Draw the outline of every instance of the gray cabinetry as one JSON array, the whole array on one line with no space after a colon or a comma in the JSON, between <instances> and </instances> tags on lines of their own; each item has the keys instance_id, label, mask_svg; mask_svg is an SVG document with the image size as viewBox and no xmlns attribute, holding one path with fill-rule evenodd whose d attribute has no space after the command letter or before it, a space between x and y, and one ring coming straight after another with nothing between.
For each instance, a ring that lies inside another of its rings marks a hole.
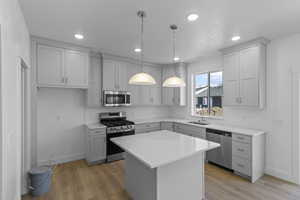
<instances>
[{"instance_id":1,"label":"gray cabinetry","mask_svg":"<svg viewBox=\"0 0 300 200\"><path fill-rule=\"evenodd\" d=\"M198 126L184 124L178 123L174 123L174 131L180 133L191 136L196 137L203 139L207 138L206 137L206 129L201 127L196 127Z\"/></svg>"},{"instance_id":2,"label":"gray cabinetry","mask_svg":"<svg viewBox=\"0 0 300 200\"><path fill-rule=\"evenodd\" d=\"M89 62L89 54L88 50L74 50L65 48L61 45L56 45L62 47L56 47L54 43L53 47L51 44L47 45L38 43L35 47L37 52L34 52L36 56L37 64L36 68L37 70L37 85L40 87L51 87L74 88L81 88L86 89L88 86ZM49 41L45 43L50 43Z\"/></svg>"},{"instance_id":3,"label":"gray cabinetry","mask_svg":"<svg viewBox=\"0 0 300 200\"><path fill-rule=\"evenodd\" d=\"M93 129L93 130L87 128L86 131L86 148L85 146L86 162L87 160L88 164L92 164L101 162L105 161L106 157L106 128L97 129Z\"/></svg>"},{"instance_id":4,"label":"gray cabinetry","mask_svg":"<svg viewBox=\"0 0 300 200\"><path fill-rule=\"evenodd\" d=\"M152 123L146 123L136 124L135 127L135 133L137 134L150 132L154 131L158 131L161 130L160 122L154 122Z\"/></svg>"},{"instance_id":5,"label":"gray cabinetry","mask_svg":"<svg viewBox=\"0 0 300 200\"><path fill-rule=\"evenodd\" d=\"M101 79L102 76L101 71L101 58L100 54L92 54L90 55L89 76L89 80L87 94L87 106L90 108L96 108L101 107L102 92Z\"/></svg>"},{"instance_id":6,"label":"gray cabinetry","mask_svg":"<svg viewBox=\"0 0 300 200\"><path fill-rule=\"evenodd\" d=\"M163 88L162 91L162 101L163 105L167 105L170 106L174 105L185 106L186 104L186 87L182 87L180 88ZM184 63L178 63L174 65L169 65L163 66L162 75L162 82L168 78L176 75L183 79L186 83L187 81L187 73L186 64Z\"/></svg>"},{"instance_id":7,"label":"gray cabinetry","mask_svg":"<svg viewBox=\"0 0 300 200\"><path fill-rule=\"evenodd\" d=\"M174 131L174 123L172 122L161 122L161 130L165 130Z\"/></svg>"},{"instance_id":8,"label":"gray cabinetry","mask_svg":"<svg viewBox=\"0 0 300 200\"><path fill-rule=\"evenodd\" d=\"M237 106L263 108L265 103L265 99L266 91L265 92L266 84L266 44L269 42L265 39L261 38L256 40L221 50L224 54L224 105L229 106Z\"/></svg>"},{"instance_id":9,"label":"gray cabinetry","mask_svg":"<svg viewBox=\"0 0 300 200\"><path fill-rule=\"evenodd\" d=\"M263 134L256 136L247 136L233 132L232 137L232 167L235 173L250 179L253 183L264 174L264 160L265 148L264 150L265 142L265 135Z\"/></svg>"}]
</instances>

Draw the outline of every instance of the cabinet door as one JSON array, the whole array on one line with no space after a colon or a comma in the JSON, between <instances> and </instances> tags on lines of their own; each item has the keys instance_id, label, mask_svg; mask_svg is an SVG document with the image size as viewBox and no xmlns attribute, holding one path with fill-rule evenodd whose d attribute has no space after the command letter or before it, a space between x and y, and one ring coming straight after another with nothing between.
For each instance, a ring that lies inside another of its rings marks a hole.
<instances>
[{"instance_id":1,"label":"cabinet door","mask_svg":"<svg viewBox=\"0 0 300 200\"><path fill-rule=\"evenodd\" d=\"M134 105L140 105L141 103L142 98L141 97L141 91L140 87L142 87L137 85L132 85L128 84L129 79L134 75L137 73L139 73L141 70L139 66L134 64L129 64L131 65L127 65L127 71L126 69L127 75L127 89L131 94L131 104Z\"/></svg>"},{"instance_id":2,"label":"cabinet door","mask_svg":"<svg viewBox=\"0 0 300 200\"><path fill-rule=\"evenodd\" d=\"M101 69L101 60L100 56L92 56L90 57L89 74L89 81L87 95L87 106L90 107L100 107L101 105L102 90L101 83L101 76L102 78Z\"/></svg>"},{"instance_id":3,"label":"cabinet door","mask_svg":"<svg viewBox=\"0 0 300 200\"><path fill-rule=\"evenodd\" d=\"M175 88L167 88L163 87L162 90L162 103L165 105L173 105L175 104L174 89ZM163 76L162 83L168 78L172 76L174 76L174 69L171 67L163 67L163 73L162 78Z\"/></svg>"},{"instance_id":4,"label":"cabinet door","mask_svg":"<svg viewBox=\"0 0 300 200\"><path fill-rule=\"evenodd\" d=\"M258 106L259 102L259 91L258 78L259 56L259 48L257 47L253 47L244 50L240 52L240 101L241 105L246 106Z\"/></svg>"},{"instance_id":5,"label":"cabinet door","mask_svg":"<svg viewBox=\"0 0 300 200\"><path fill-rule=\"evenodd\" d=\"M82 88L87 88L88 86L88 78L89 58L88 53L79 52L77 51L72 51L69 50L65 51L65 76L66 80L65 81L67 86L77 87Z\"/></svg>"},{"instance_id":6,"label":"cabinet door","mask_svg":"<svg viewBox=\"0 0 300 200\"><path fill-rule=\"evenodd\" d=\"M230 106L239 105L239 54L237 53L232 53L234 54L226 55L224 57L224 105Z\"/></svg>"},{"instance_id":7,"label":"cabinet door","mask_svg":"<svg viewBox=\"0 0 300 200\"><path fill-rule=\"evenodd\" d=\"M64 50L59 48L50 47L41 45L38 45L37 50L37 81L39 85L58 86L63 86L64 84L63 73L64 75L63 66L63 60Z\"/></svg>"},{"instance_id":8,"label":"cabinet door","mask_svg":"<svg viewBox=\"0 0 300 200\"><path fill-rule=\"evenodd\" d=\"M127 77L127 65L130 65L128 64L123 62L119 62L117 67L116 84L116 89L120 91L126 91L128 90L127 87L129 79L128 81Z\"/></svg>"},{"instance_id":9,"label":"cabinet door","mask_svg":"<svg viewBox=\"0 0 300 200\"><path fill-rule=\"evenodd\" d=\"M98 161L102 160L106 158L106 135L104 134L101 134L97 135L91 135L89 136L90 152L91 157L90 160L93 161Z\"/></svg>"},{"instance_id":10,"label":"cabinet door","mask_svg":"<svg viewBox=\"0 0 300 200\"><path fill-rule=\"evenodd\" d=\"M116 88L116 81L117 67L117 63L115 61L109 60L104 60L103 63L103 73L102 77L103 79L102 84L103 90L115 90Z\"/></svg>"},{"instance_id":11,"label":"cabinet door","mask_svg":"<svg viewBox=\"0 0 300 200\"><path fill-rule=\"evenodd\" d=\"M152 105L161 105L161 87L159 86L151 86L150 89L150 101Z\"/></svg>"},{"instance_id":12,"label":"cabinet door","mask_svg":"<svg viewBox=\"0 0 300 200\"><path fill-rule=\"evenodd\" d=\"M151 87L153 86L140 86L140 95L141 93L140 99L141 97L140 101L141 105L152 105L153 100L151 94Z\"/></svg>"}]
</instances>

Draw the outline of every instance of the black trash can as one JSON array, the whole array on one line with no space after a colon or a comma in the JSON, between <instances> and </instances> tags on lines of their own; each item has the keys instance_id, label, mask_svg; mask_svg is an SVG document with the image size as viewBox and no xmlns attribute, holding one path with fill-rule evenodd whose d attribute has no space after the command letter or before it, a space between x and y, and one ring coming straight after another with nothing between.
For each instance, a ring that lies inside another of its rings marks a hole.
<instances>
[{"instance_id":1,"label":"black trash can","mask_svg":"<svg viewBox=\"0 0 300 200\"><path fill-rule=\"evenodd\" d=\"M40 196L49 191L50 190L52 175L52 168L49 166L43 166L35 168L34 168L29 171L30 183L30 188L32 196Z\"/></svg>"}]
</instances>

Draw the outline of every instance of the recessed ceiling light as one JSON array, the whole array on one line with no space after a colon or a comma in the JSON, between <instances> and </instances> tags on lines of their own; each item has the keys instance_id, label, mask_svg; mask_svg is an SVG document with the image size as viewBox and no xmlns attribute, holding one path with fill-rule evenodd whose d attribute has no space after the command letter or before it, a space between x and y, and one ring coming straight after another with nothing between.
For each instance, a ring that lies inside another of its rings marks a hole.
<instances>
[{"instance_id":1,"label":"recessed ceiling light","mask_svg":"<svg viewBox=\"0 0 300 200\"><path fill-rule=\"evenodd\" d=\"M74 37L79 40L85 39L83 38L85 37L81 34L75 34Z\"/></svg>"},{"instance_id":2,"label":"recessed ceiling light","mask_svg":"<svg viewBox=\"0 0 300 200\"><path fill-rule=\"evenodd\" d=\"M232 39L232 41L236 41L240 40L240 36L233 36Z\"/></svg>"},{"instance_id":3,"label":"recessed ceiling light","mask_svg":"<svg viewBox=\"0 0 300 200\"><path fill-rule=\"evenodd\" d=\"M199 17L199 15L194 13L190 14L187 16L188 21L193 22L191 21L196 21Z\"/></svg>"},{"instance_id":4,"label":"recessed ceiling light","mask_svg":"<svg viewBox=\"0 0 300 200\"><path fill-rule=\"evenodd\" d=\"M173 60L175 61L179 61L181 59L178 57L174 57Z\"/></svg>"},{"instance_id":5,"label":"recessed ceiling light","mask_svg":"<svg viewBox=\"0 0 300 200\"><path fill-rule=\"evenodd\" d=\"M135 47L134 52L138 53L142 51L140 48L136 48Z\"/></svg>"}]
</instances>

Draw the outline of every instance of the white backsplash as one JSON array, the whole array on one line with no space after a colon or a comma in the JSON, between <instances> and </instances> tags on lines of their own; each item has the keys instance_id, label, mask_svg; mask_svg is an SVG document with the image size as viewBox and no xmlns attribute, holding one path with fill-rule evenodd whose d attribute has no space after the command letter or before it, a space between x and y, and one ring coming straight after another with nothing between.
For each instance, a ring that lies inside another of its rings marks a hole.
<instances>
[{"instance_id":1,"label":"white backsplash","mask_svg":"<svg viewBox=\"0 0 300 200\"><path fill-rule=\"evenodd\" d=\"M85 119L86 123L91 123L98 122L98 114L102 112L117 112L122 111L126 112L127 118L127 119L132 120L152 119L157 118L164 118L169 117L169 111L168 107L164 106L158 106L160 107L154 106L141 106L135 107L137 106L133 106L131 107L127 107L107 108L103 107L99 108L92 108L86 109Z\"/></svg>"}]
</instances>

